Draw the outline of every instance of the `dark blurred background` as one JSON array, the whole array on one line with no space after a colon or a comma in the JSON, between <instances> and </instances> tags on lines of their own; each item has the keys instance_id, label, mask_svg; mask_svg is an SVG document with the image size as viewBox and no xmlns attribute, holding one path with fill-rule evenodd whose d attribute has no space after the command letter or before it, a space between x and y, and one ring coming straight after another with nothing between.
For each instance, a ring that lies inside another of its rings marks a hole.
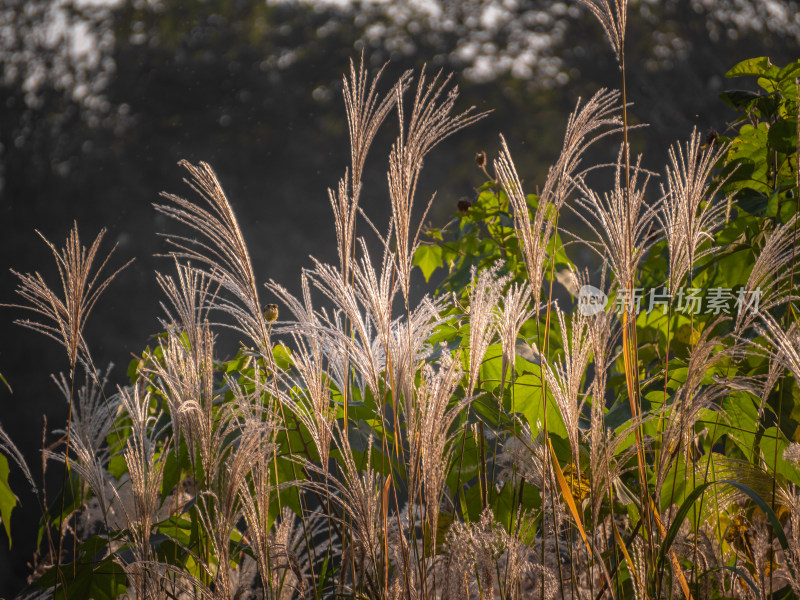
<instances>
[{"instance_id":1,"label":"dark blurred background","mask_svg":"<svg viewBox=\"0 0 800 600\"><path fill-rule=\"evenodd\" d=\"M58 284L53 259L35 229L60 247L75 220L86 244L106 226L105 251L117 244L111 267L136 258L104 295L88 323L86 337L99 367L114 363L110 384L123 384L130 355L141 351L158 328L160 293L155 283L154 270L172 271L168 260L153 256L166 250L157 232L178 230L151 208L162 190L190 196L177 160L207 161L215 168L238 215L260 279L273 278L293 291L299 287L299 270L310 263L308 255L335 262L335 240L326 188L335 186L350 158L341 94L341 75L363 51L372 70L391 59L381 84L384 91L405 68L451 71L462 92L458 109L494 110L488 118L443 143L426 162L420 200L439 190L430 220L440 226L452 215L459 197L472 197L483 179L473 160L477 151L496 152L501 131L507 138L521 175L532 192L560 149L565 122L578 97L620 84L618 67L598 24L574 3L547 0L281 1L209 0L3 0L0 13L0 303L15 303L15 278L7 269L41 273L53 286ZM716 96L724 89L743 86L721 76L740 59L768 54L779 65L798 58L800 27L797 2L781 0L631 0L627 52L633 120L651 124L633 135L633 150L645 153L644 166L660 172L670 142L687 137L693 127L724 131L733 115ZM0 386L0 422L27 458L36 478L40 480L43 414L51 430L65 425L67 405L49 375L68 369L64 350L50 340L11 324L25 312L0 307L0 370L14 390ZM10 483L22 502L12 517L13 548L0 532L0 596L14 596L25 584L35 544L39 504L13 463ZM391 116L368 159L362 206L379 227L387 223L386 156L397 127ZM47 475L51 499L57 491L62 466L53 464ZM598 151L592 158L606 163L617 156L613 148Z\"/></svg>"}]
</instances>

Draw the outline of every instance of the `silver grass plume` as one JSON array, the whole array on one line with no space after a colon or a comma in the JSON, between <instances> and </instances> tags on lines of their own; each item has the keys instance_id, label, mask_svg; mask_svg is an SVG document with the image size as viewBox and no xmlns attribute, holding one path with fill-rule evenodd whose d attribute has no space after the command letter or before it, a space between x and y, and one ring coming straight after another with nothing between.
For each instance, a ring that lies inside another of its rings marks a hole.
<instances>
[{"instance_id":1,"label":"silver grass plume","mask_svg":"<svg viewBox=\"0 0 800 600\"><path fill-rule=\"evenodd\" d=\"M740 306L736 318L735 331L737 335L742 333L755 322L758 315L800 298L793 286L796 260L800 255L800 245L796 243L795 233L800 215L794 215L787 223L779 225L764 234L763 246L757 251L754 263L743 291L757 293L757 304L752 307L745 307L743 302ZM747 298L747 304L753 298Z\"/></svg>"},{"instance_id":2,"label":"silver grass plume","mask_svg":"<svg viewBox=\"0 0 800 600\"><path fill-rule=\"evenodd\" d=\"M175 257L198 263L203 267L197 267L206 278L214 282L227 293L216 299L216 308L233 318L235 324L229 325L251 339L268 358L272 356L269 344L269 335L259 299L256 280L249 253L236 217L220 183L211 167L204 162L194 165L182 159L179 164L189 172L189 179L184 180L201 198L205 206L165 192L160 195L172 204L155 204L157 211L187 226L199 235L201 239L165 234L166 239L176 250L172 253Z\"/></svg>"},{"instance_id":3,"label":"silver grass plume","mask_svg":"<svg viewBox=\"0 0 800 600\"><path fill-rule=\"evenodd\" d=\"M421 383L417 388L415 405L412 409L416 414L410 424L414 428L408 432L410 451L411 473L415 470L418 460L422 476L421 481L424 488L424 499L429 526L432 533L432 554L435 554L436 545L435 534L437 527L440 507L445 489L445 479L450 466L456 457L450 446L457 432L451 430L453 424L472 399L467 397L453 403L452 398L462 378L460 360L444 353L436 370L430 365L423 366ZM411 487L412 493L417 491Z\"/></svg>"},{"instance_id":4,"label":"silver grass plume","mask_svg":"<svg viewBox=\"0 0 800 600\"><path fill-rule=\"evenodd\" d=\"M342 509L343 517L331 517L343 525L347 525L352 535L353 548L343 550L355 561L358 578L363 578L365 572L370 568L376 568L381 564L378 558L382 540L381 508L383 493L383 476L372 468L373 441L371 435L365 447L366 465L356 459L346 431L337 424L334 442L341 458L340 473L334 474L329 471L323 487L310 480L303 484L306 488L330 492L330 498ZM322 469L315 463L304 461L305 468L309 471L324 475Z\"/></svg>"},{"instance_id":5,"label":"silver grass plume","mask_svg":"<svg viewBox=\"0 0 800 600\"><path fill-rule=\"evenodd\" d=\"M73 440L80 440L83 444L92 454L101 459L107 456L106 437L111 432L120 402L118 393L107 399L104 390L108 380L108 376L113 366L110 364L99 382L95 380L96 375L87 373L85 381L74 395L74 409L72 417L72 434ZM70 383L62 373L58 378L52 377L67 403L70 397Z\"/></svg>"},{"instance_id":6,"label":"silver grass plume","mask_svg":"<svg viewBox=\"0 0 800 600\"><path fill-rule=\"evenodd\" d=\"M607 263L615 278L617 291L633 289L639 263L655 240L651 228L659 203L645 203L645 191L650 174L640 168L641 157L631 169L630 188L627 193L621 179L622 174L625 169L622 152L620 151L615 171L615 181L613 189L602 197L586 185L583 179L578 182L584 197L577 199L577 205L581 210L575 211L600 240L599 248L594 244L589 244ZM645 178L639 187L639 176ZM630 230L628 226L628 218L630 218Z\"/></svg>"},{"instance_id":7,"label":"silver grass plume","mask_svg":"<svg viewBox=\"0 0 800 600\"><path fill-rule=\"evenodd\" d=\"M199 448L201 458L206 468L210 468L216 448L209 433L213 430L214 366L214 339L208 321L196 326L195 331L186 334L194 343L187 347L180 330L168 329L166 339L159 339L162 360L146 354L141 374L150 378L153 386L167 402L174 440L174 451L178 452L181 439L185 435L190 449Z\"/></svg>"},{"instance_id":8,"label":"silver grass plume","mask_svg":"<svg viewBox=\"0 0 800 600\"><path fill-rule=\"evenodd\" d=\"M406 300L408 300L413 254L416 249L424 217L413 234L411 220L418 179L425 156L440 142L451 135L483 118L487 113L473 114L473 107L455 116L451 115L458 96L458 89L454 86L442 99L442 95L452 76L447 76L440 82L441 74L437 74L427 86L424 69L419 78L410 117L407 124L404 108L402 88L395 87L400 132L390 152L388 178L393 221L395 230L397 266L400 286ZM425 212L430 208L432 197Z\"/></svg>"},{"instance_id":9,"label":"silver grass plume","mask_svg":"<svg viewBox=\"0 0 800 600\"><path fill-rule=\"evenodd\" d=\"M119 273L130 264L132 260L109 275L100 277L116 246L95 267L101 242L106 232L103 228L88 248L81 244L76 222L69 233L64 248L60 250L37 231L54 256L61 284L60 294L47 285L40 273L22 274L12 269L11 272L21 281L15 291L28 304L3 306L22 308L31 311L41 320L17 319L15 323L43 334L62 344L67 351L70 368L73 369L83 353L83 359L90 365L89 352L83 337L83 331L88 317L100 296Z\"/></svg>"},{"instance_id":10,"label":"silver grass plume","mask_svg":"<svg viewBox=\"0 0 800 600\"><path fill-rule=\"evenodd\" d=\"M386 64L382 66L368 84L368 74L365 67L364 55L363 54L357 71L352 60L350 60L350 76L343 75L343 91L351 144L351 163L354 189L360 187L362 170L369 148L382 123L397 100L397 94L407 89L412 72L407 70L389 92L379 103L376 87Z\"/></svg>"},{"instance_id":11,"label":"silver grass plume","mask_svg":"<svg viewBox=\"0 0 800 600\"><path fill-rule=\"evenodd\" d=\"M309 591L307 571L309 557L303 546L304 538L303 527L298 527L298 518L290 508L284 507L280 514L280 519L270 535L269 543L270 549L270 561L273 572L272 578L279 593L274 596L279 600L289 600L306 597ZM312 525L309 535L320 534L319 524L323 524L318 512L314 512L305 519L312 523L316 521L316 528Z\"/></svg>"},{"instance_id":12,"label":"silver grass plume","mask_svg":"<svg viewBox=\"0 0 800 600\"><path fill-rule=\"evenodd\" d=\"M655 493L659 494L668 472L681 451L684 452L687 468L691 460L692 448L697 438L695 426L703 411L715 401L730 393L728 387L718 383L710 385L703 385L704 380L712 370L729 358L739 347L724 346L721 339L712 335L713 331L723 319L721 317L706 326L696 344L692 347L687 367L686 381L677 391L672 403L663 407L666 412L665 427L660 437L662 448L656 470Z\"/></svg>"},{"instance_id":13,"label":"silver grass plume","mask_svg":"<svg viewBox=\"0 0 800 600\"><path fill-rule=\"evenodd\" d=\"M107 493L110 485L109 476L105 468L109 459L109 449L105 440L112 429L120 402L118 393L107 399L103 390L107 382L108 375L113 365L109 366L100 383L91 381L98 375L87 373L85 382L74 396L76 401L72 417L72 427L71 456L67 457L67 450L64 454L56 455L49 452L44 453L46 458L55 458L60 461L67 459L70 468L75 469L93 491L102 520L107 527L110 501ZM70 384L62 373L59 378L52 377L68 403L71 395ZM91 511L87 510L84 515L88 525Z\"/></svg>"},{"instance_id":14,"label":"silver grass plume","mask_svg":"<svg viewBox=\"0 0 800 600\"><path fill-rule=\"evenodd\" d=\"M273 433L276 425L268 415L261 432L259 451L252 458L246 475L238 478L238 490L241 513L246 526L245 536L252 550L257 564L258 572L264 590L272 589L273 582L270 555L270 530L272 523L270 513L270 509L273 492L277 491L276 486L271 483L271 470L276 449Z\"/></svg>"},{"instance_id":15,"label":"silver grass plume","mask_svg":"<svg viewBox=\"0 0 800 600\"><path fill-rule=\"evenodd\" d=\"M54 256L61 284L61 295L48 286L40 274L22 274L12 269L12 273L21 281L15 291L27 304L9 305L33 312L38 320L18 319L15 323L43 334L62 344L66 350L70 367L70 381L74 385L76 365L80 360L89 373L94 370L89 350L83 336L83 331L89 315L101 295L120 271L129 265L130 261L106 277L101 275L116 246L111 251L98 265L94 267L105 230L101 230L89 248L81 244L77 224L75 222L64 247L61 251L37 231ZM65 455L69 455L71 442L73 399L70 393ZM61 574L61 553L63 538L63 528L59 531L56 570ZM67 486L67 464L63 476L63 487Z\"/></svg>"},{"instance_id":16,"label":"silver grass plume","mask_svg":"<svg viewBox=\"0 0 800 600\"><path fill-rule=\"evenodd\" d=\"M32 474L23 455L4 429L0 425L0 451L6 456L10 456L14 462L18 465L25 475L27 482L31 485L31 489L36 492L37 488Z\"/></svg>"},{"instance_id":17,"label":"silver grass plume","mask_svg":"<svg viewBox=\"0 0 800 600\"><path fill-rule=\"evenodd\" d=\"M473 266L471 288L469 296L469 320L470 326L468 380L466 391L467 395L472 395L478 380L481 365L489 345L495 334L493 323L494 310L501 296L503 287L508 280L508 276L498 277L499 264L488 269L484 269L477 273Z\"/></svg>"},{"instance_id":18,"label":"silver grass plume","mask_svg":"<svg viewBox=\"0 0 800 600\"><path fill-rule=\"evenodd\" d=\"M514 222L521 245L534 304L534 314L538 317L539 309L538 303L541 296L545 262L547 258L547 246L555 230L555 221L557 214L557 207L546 200L540 201L532 224L526 197L522 189L522 185L507 146L505 139L501 136L502 151L495 163L497 177L507 194L514 212Z\"/></svg>"},{"instance_id":19,"label":"silver grass plume","mask_svg":"<svg viewBox=\"0 0 800 600\"><path fill-rule=\"evenodd\" d=\"M331 403L331 393L328 381L330 377L326 368L321 343L313 336L305 336L293 331L292 337L294 350L291 354L291 360L296 376L284 372L277 375L282 384L279 390L279 400L286 405L307 429L319 457L323 471L328 469L333 429L336 412Z\"/></svg>"},{"instance_id":20,"label":"silver grass plume","mask_svg":"<svg viewBox=\"0 0 800 600\"><path fill-rule=\"evenodd\" d=\"M619 465L625 463L625 457L616 457L618 447L627 437L623 431L613 435L605 428L605 401L608 373L617 357L615 349L621 333L619 321L613 311L605 310L587 318L587 334L591 345L592 359L594 366L594 376L591 386L592 406L591 404L589 431L584 433L588 442L589 450L590 494L593 522L597 523L605 495L611 484L616 481L621 473ZM607 297L612 293L605 285L605 271L603 269L599 288ZM587 285L589 280L587 273L578 273L577 280L579 285Z\"/></svg>"},{"instance_id":21,"label":"silver grass plume","mask_svg":"<svg viewBox=\"0 0 800 600\"><path fill-rule=\"evenodd\" d=\"M202 405L209 409L213 390L214 337L210 330L208 319L214 297L210 289L212 281L203 272L175 261L177 280L157 272L156 278L170 305L160 302L166 316L160 321L167 334L166 342L160 338L159 343L163 360L146 360L142 373L155 375L155 385L167 401L175 439L174 450L178 452L183 431L188 433L190 443L197 438L185 411L185 402L190 399L200 400Z\"/></svg>"},{"instance_id":22,"label":"silver grass plume","mask_svg":"<svg viewBox=\"0 0 800 600\"><path fill-rule=\"evenodd\" d=\"M211 488L201 493L198 498L199 514L202 523L208 533L218 566L214 574L214 588L224 598L232 598L234 592L229 570L230 558L230 543L231 535L242 513L242 487L251 471L251 466L263 454L270 453L270 428L258 418L245 418L242 423L232 413L227 425L220 425L218 429L226 434L236 433L236 444L220 444L217 469L211 482ZM247 395L239 388L235 393L237 397L236 404L242 404ZM227 383L235 389L239 386L229 379ZM256 405L257 401L253 399L252 405Z\"/></svg>"},{"instance_id":23,"label":"silver grass plume","mask_svg":"<svg viewBox=\"0 0 800 600\"><path fill-rule=\"evenodd\" d=\"M580 98L568 118L561 150L557 161L550 167L539 197L547 205L552 205L559 209L567 200L576 187L576 181L587 171L580 169L582 159L589 148L600 140L619 131L622 123L617 113L620 109L619 91L601 88L582 106Z\"/></svg>"},{"instance_id":24,"label":"silver grass plume","mask_svg":"<svg viewBox=\"0 0 800 600\"><path fill-rule=\"evenodd\" d=\"M555 597L558 589L556 578L549 568L545 568L536 560L534 548L523 542L520 536L533 534L528 525L523 525L518 535L509 534L493 515L491 508L487 507L482 513L479 520L469 523L454 522L450 527L445 538L445 549L443 555L442 596L443 600L455 600L467 597L539 598L542 593L547 600ZM518 519L527 519L528 515L518 514ZM545 585L544 590L539 586L543 580ZM522 595L517 591L518 584Z\"/></svg>"},{"instance_id":25,"label":"silver grass plume","mask_svg":"<svg viewBox=\"0 0 800 600\"><path fill-rule=\"evenodd\" d=\"M751 392L755 395L760 396L760 403L758 413L758 422L762 422L767 401L769 396L775 388L776 384L783 374L785 366L781 356L772 353L769 359L769 365L767 374L760 390L755 390Z\"/></svg>"},{"instance_id":26,"label":"silver grass plume","mask_svg":"<svg viewBox=\"0 0 800 600\"><path fill-rule=\"evenodd\" d=\"M619 62L623 60L624 52L627 16L628 0L576 0L582 5L586 7L598 20L606 34Z\"/></svg>"},{"instance_id":27,"label":"silver grass plume","mask_svg":"<svg viewBox=\"0 0 800 600\"><path fill-rule=\"evenodd\" d=\"M556 308L561 334L563 358L543 362L544 377L558 407L565 424L572 453L572 459L576 469L580 470L579 466L580 434L579 423L586 399L581 397L581 385L591 354L591 347L587 329L587 319L578 310L573 314L569 327L562 311Z\"/></svg>"},{"instance_id":28,"label":"silver grass plume","mask_svg":"<svg viewBox=\"0 0 800 600\"><path fill-rule=\"evenodd\" d=\"M310 283L332 302L336 310L332 318L321 312L317 313L317 318L322 325L316 329L318 335L325 339L325 344L339 349L347 358L349 366L359 372L377 398L380 393L384 357L379 345L374 344L374 325L368 312L363 309L357 290L344 279L341 271L330 265L321 263L312 258L315 266L313 270L307 271ZM347 319L348 328L341 321L341 314ZM343 376L341 381L342 385L346 385L347 377Z\"/></svg>"},{"instance_id":29,"label":"silver grass plume","mask_svg":"<svg viewBox=\"0 0 800 600\"><path fill-rule=\"evenodd\" d=\"M363 53L358 70L351 59L349 76L343 76L343 90L350 140L351 166L339 183L337 190L328 190L329 197L334 215L334 221L341 269L347 279L355 240L355 227L361 189L361 180L364 163L371 144L381 125L397 100L398 94L402 94L408 87L411 71L404 73L389 93L380 102L377 92L377 85L385 65L376 74L370 81L365 66Z\"/></svg>"},{"instance_id":30,"label":"silver grass plume","mask_svg":"<svg viewBox=\"0 0 800 600\"><path fill-rule=\"evenodd\" d=\"M789 573L789 581L793 591L796 596L800 596L800 561L800 497L797 490L793 488L789 497L790 521L790 525L791 531L788 537L789 549L787 559L791 564L793 568L787 570Z\"/></svg>"},{"instance_id":31,"label":"silver grass plume","mask_svg":"<svg viewBox=\"0 0 800 600\"><path fill-rule=\"evenodd\" d=\"M163 302L160 303L166 317L160 321L165 332L176 328L181 333L186 334L189 344L189 350L197 354L202 346L203 331L211 310L214 296L210 289L212 281L202 272L192 268L190 264L182 265L176 259L175 263L177 279L157 272L156 277L157 283L166 296L169 306Z\"/></svg>"},{"instance_id":32,"label":"silver grass plume","mask_svg":"<svg viewBox=\"0 0 800 600\"><path fill-rule=\"evenodd\" d=\"M532 221L526 197L505 139L501 136L502 151L494 164L498 180L506 191L513 209L515 226L522 246L522 253L534 302L534 312L538 316L548 245L555 232L558 213L576 187L576 183L585 171L580 170L581 161L588 148L602 138L617 131L621 121L616 114L619 109L619 92L601 89L584 104L579 100L574 111L569 116L561 152L555 164L550 168L538 200L538 205Z\"/></svg>"},{"instance_id":33,"label":"silver grass plume","mask_svg":"<svg viewBox=\"0 0 800 600\"><path fill-rule=\"evenodd\" d=\"M159 442L161 431L156 427L160 414L151 415L151 398L149 391L144 397L140 396L139 386L134 386L133 393L128 389L119 389L120 405L131 420L131 430L123 454L130 479L132 506L128 508L116 488L112 488L128 523L124 534L136 559L125 569L132 578L136 597L153 598L158 589L158 581L152 577L148 565L152 559L150 539L153 527L159 519L160 493L165 464L166 452L157 452L169 446L169 441Z\"/></svg>"},{"instance_id":34,"label":"silver grass plume","mask_svg":"<svg viewBox=\"0 0 800 600\"><path fill-rule=\"evenodd\" d=\"M512 467L529 483L543 490L547 485L544 466L548 458L547 450L540 422L536 422L537 433L534 437L530 424L519 418L519 433L507 438L503 444L502 451L497 458L498 463L505 465L499 476L500 481L510 479L509 473Z\"/></svg>"},{"instance_id":35,"label":"silver grass plume","mask_svg":"<svg viewBox=\"0 0 800 600\"><path fill-rule=\"evenodd\" d=\"M531 319L537 311L531 305L532 300L528 281L521 284L515 282L508 288L503 297L502 307L497 306L494 311L494 324L501 341L503 356L501 376L502 380L501 385L505 384L506 373L508 368L514 369L516 353L516 342L521 328L527 320Z\"/></svg>"},{"instance_id":36,"label":"silver grass plume","mask_svg":"<svg viewBox=\"0 0 800 600\"><path fill-rule=\"evenodd\" d=\"M423 363L433 352L429 339L436 328L447 320L439 316L442 309L442 300L424 296L411 311L407 318L401 317L392 321L387 356L391 356L391 365L387 364L387 369L391 368L391 377L390 382L393 386L396 397L405 399L405 404L412 403L416 377Z\"/></svg>"},{"instance_id":37,"label":"silver grass plume","mask_svg":"<svg viewBox=\"0 0 800 600\"><path fill-rule=\"evenodd\" d=\"M794 322L785 330L771 315L765 313L761 315L764 326L756 325L757 332L766 339L767 343L772 347L769 352L780 365L790 371L800 385L800 327Z\"/></svg>"},{"instance_id":38,"label":"silver grass plume","mask_svg":"<svg viewBox=\"0 0 800 600\"><path fill-rule=\"evenodd\" d=\"M394 300L399 290L395 275L393 257L388 237L382 240L384 247L380 264L380 271L376 272L371 260L367 245L363 239L359 239L362 251L360 259L353 264L353 286L362 304L367 310L374 325L378 336L387 356L390 350L391 325Z\"/></svg>"},{"instance_id":39,"label":"silver grass plume","mask_svg":"<svg viewBox=\"0 0 800 600\"><path fill-rule=\"evenodd\" d=\"M352 339L342 343L342 334L343 328L338 325L335 316L332 320L324 310L317 313L312 302L310 284L313 278L310 271L304 270L301 274L302 298L297 298L282 286L271 279L265 286L286 305L294 317L294 321L290 320L273 330L278 335L285 334L302 337L312 352L320 351L324 358L327 375L335 387L341 391L345 389L345 383L348 379L347 371L351 368L348 361L348 352L360 353L360 345L355 347L351 346ZM360 378L356 377L354 382L361 388ZM360 326L365 323L359 321Z\"/></svg>"},{"instance_id":40,"label":"silver grass plume","mask_svg":"<svg viewBox=\"0 0 800 600\"><path fill-rule=\"evenodd\" d=\"M713 198L724 183L724 178L712 187L708 182L711 170L728 149L727 145L711 145L703 151L701 135L694 129L685 147L677 143L669 149L670 164L666 171L667 187L666 192L662 184L663 203L657 217L663 228L669 251L669 291L673 295L697 262L717 252L720 248L713 245L713 233L724 224L727 201ZM702 245L709 240L712 244L702 250Z\"/></svg>"}]
</instances>

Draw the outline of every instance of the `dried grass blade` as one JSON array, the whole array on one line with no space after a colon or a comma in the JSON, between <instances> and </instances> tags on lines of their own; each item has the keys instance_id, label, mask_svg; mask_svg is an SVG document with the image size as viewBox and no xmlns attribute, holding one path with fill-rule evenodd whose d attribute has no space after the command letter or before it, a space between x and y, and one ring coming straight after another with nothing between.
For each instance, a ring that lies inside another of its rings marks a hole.
<instances>
[{"instance_id":1,"label":"dried grass blade","mask_svg":"<svg viewBox=\"0 0 800 600\"><path fill-rule=\"evenodd\" d=\"M556 477L566 503L575 521L580 534L586 546L590 556L593 554L585 530L583 526L581 517L573 498L572 493L562 471L553 447L552 441L548 439L548 444Z\"/></svg>"}]
</instances>

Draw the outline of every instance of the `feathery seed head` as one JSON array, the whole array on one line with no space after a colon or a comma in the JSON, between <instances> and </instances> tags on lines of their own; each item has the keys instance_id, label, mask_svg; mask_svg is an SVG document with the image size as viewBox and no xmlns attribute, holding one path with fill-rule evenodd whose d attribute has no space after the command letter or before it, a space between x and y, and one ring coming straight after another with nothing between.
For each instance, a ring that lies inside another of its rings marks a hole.
<instances>
[{"instance_id":1,"label":"feathery seed head","mask_svg":"<svg viewBox=\"0 0 800 600\"><path fill-rule=\"evenodd\" d=\"M15 292L28 303L21 305L5 305L31 310L45 321L15 320L17 324L41 333L61 343L67 351L70 367L74 368L81 354L88 360L89 352L83 337L84 326L91 311L99 297L119 272L130 264L132 260L102 280L100 275L117 246L94 268L100 245L107 230L102 229L88 249L81 244L76 222L68 235L64 248L60 251L38 231L39 235L51 251L55 259L61 283L61 296L47 285L40 274L22 274L12 269L11 272L21 281Z\"/></svg>"},{"instance_id":2,"label":"feathery seed head","mask_svg":"<svg viewBox=\"0 0 800 600\"><path fill-rule=\"evenodd\" d=\"M598 20L605 32L619 62L623 61L627 16L628 0L607 0L576 0L582 5L586 7Z\"/></svg>"}]
</instances>

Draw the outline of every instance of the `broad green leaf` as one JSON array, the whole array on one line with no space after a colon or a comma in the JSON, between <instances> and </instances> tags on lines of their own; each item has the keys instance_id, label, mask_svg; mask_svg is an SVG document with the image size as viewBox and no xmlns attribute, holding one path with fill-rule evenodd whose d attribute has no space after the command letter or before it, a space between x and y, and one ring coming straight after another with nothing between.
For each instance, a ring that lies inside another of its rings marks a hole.
<instances>
[{"instance_id":1,"label":"broad green leaf","mask_svg":"<svg viewBox=\"0 0 800 600\"><path fill-rule=\"evenodd\" d=\"M539 375L527 374L516 378L512 388L515 411L522 414L527 420L534 438L545 424L545 404L542 400L542 383ZM550 396L546 404L547 423L549 432L563 438L567 438L566 428L555 401Z\"/></svg>"},{"instance_id":2,"label":"broad green leaf","mask_svg":"<svg viewBox=\"0 0 800 600\"><path fill-rule=\"evenodd\" d=\"M735 109L747 109L751 107L755 101L757 101L760 96L758 92L747 90L727 90L720 94L720 98L728 105Z\"/></svg>"},{"instance_id":3,"label":"broad green leaf","mask_svg":"<svg viewBox=\"0 0 800 600\"><path fill-rule=\"evenodd\" d=\"M770 473L775 472L779 479L783 477L797 485L800 484L800 471L794 465L783 458L784 452L790 443L783 434L774 427L770 427L765 430L761 437L759 445Z\"/></svg>"},{"instance_id":4,"label":"broad green leaf","mask_svg":"<svg viewBox=\"0 0 800 600\"><path fill-rule=\"evenodd\" d=\"M97 563L90 557L84 557L75 564L61 565L61 576L56 571L56 567L51 568L38 582L43 587L51 587L61 583L53 596L58 600L113 600L126 592L127 577L122 566L115 562L110 556Z\"/></svg>"},{"instance_id":5,"label":"broad green leaf","mask_svg":"<svg viewBox=\"0 0 800 600\"><path fill-rule=\"evenodd\" d=\"M784 154L792 154L796 152L797 146L797 117L793 119L782 119L772 124L769 129L768 140L770 147Z\"/></svg>"},{"instance_id":6,"label":"broad green leaf","mask_svg":"<svg viewBox=\"0 0 800 600\"><path fill-rule=\"evenodd\" d=\"M744 76L755 76L776 77L780 71L772 65L768 57L758 57L744 60L740 62L730 69L725 75L726 78L732 78Z\"/></svg>"},{"instance_id":7,"label":"broad green leaf","mask_svg":"<svg viewBox=\"0 0 800 600\"><path fill-rule=\"evenodd\" d=\"M413 265L419 266L427 283L431 276L436 269L442 267L443 263L442 248L437 245L421 245L416 251L413 258Z\"/></svg>"},{"instance_id":8,"label":"broad green leaf","mask_svg":"<svg viewBox=\"0 0 800 600\"><path fill-rule=\"evenodd\" d=\"M502 369L502 357L503 353L501 344L497 343L489 346L483 358L480 368L481 386L488 391L494 390L501 385ZM507 378L510 378L510 368L507 374Z\"/></svg>"},{"instance_id":9,"label":"broad green leaf","mask_svg":"<svg viewBox=\"0 0 800 600\"><path fill-rule=\"evenodd\" d=\"M276 344L273 348L273 355L277 368L283 370L287 370L291 367L292 361L290 349L282 344Z\"/></svg>"}]
</instances>

